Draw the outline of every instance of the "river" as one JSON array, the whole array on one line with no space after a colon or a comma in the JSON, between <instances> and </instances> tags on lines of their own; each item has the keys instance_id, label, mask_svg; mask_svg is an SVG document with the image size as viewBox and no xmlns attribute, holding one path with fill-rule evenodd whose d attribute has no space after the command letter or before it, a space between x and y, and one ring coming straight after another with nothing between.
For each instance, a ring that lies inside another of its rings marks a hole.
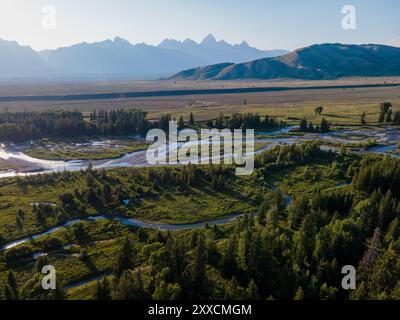
<instances>
[{"instance_id":1,"label":"river","mask_svg":"<svg viewBox=\"0 0 400 320\"><path fill-rule=\"evenodd\" d=\"M178 231L202 228L206 226L210 226L228 224L234 222L240 217L244 216L246 214L234 214L227 216L217 218L213 220L194 223L182 224L167 224L147 222L138 219L121 217L104 216L92 216L85 218L71 220L59 226L50 229L44 232L40 233L11 242L0 247L0 251L4 251L18 246L41 237L53 234L63 228L66 228L80 222L106 221L104 220L121 222L125 226L141 228L150 228L162 231ZM255 217L258 214L251 214Z\"/></svg>"},{"instance_id":2,"label":"river","mask_svg":"<svg viewBox=\"0 0 400 320\"><path fill-rule=\"evenodd\" d=\"M314 140L326 141L327 145L321 147L327 150L336 148L328 145L332 143L355 144L373 139L379 144L363 152L383 154L387 154L396 150L400 139L400 130L397 128L391 128L385 131L373 130L352 130L324 133L309 133L302 135L284 136L296 127L290 126L271 132L257 132L261 137L255 139L255 143L266 143L266 145L255 153L257 154L274 148L279 145L286 145L304 142ZM4 172L0 172L0 179L5 178L18 176L26 176L66 171L76 171L85 170L90 162L78 159L71 161L49 161L30 157L23 153L23 147L14 145L8 146L0 145L0 158L14 165L18 165L22 168L18 171L10 170ZM122 167L146 167L150 166L146 159L146 150L129 153L119 158L92 161L93 169L108 169ZM206 140L201 140L198 144L209 143L213 143ZM225 155L226 159L233 155ZM92 144L100 143L97 141L93 141ZM183 143L178 143L178 148Z\"/></svg>"}]
</instances>

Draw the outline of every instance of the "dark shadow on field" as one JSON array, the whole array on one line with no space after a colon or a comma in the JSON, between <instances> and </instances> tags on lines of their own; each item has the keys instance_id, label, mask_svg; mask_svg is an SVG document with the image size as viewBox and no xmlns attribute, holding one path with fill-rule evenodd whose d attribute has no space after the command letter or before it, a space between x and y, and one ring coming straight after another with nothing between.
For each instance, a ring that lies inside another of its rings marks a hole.
<instances>
[{"instance_id":1,"label":"dark shadow on field","mask_svg":"<svg viewBox=\"0 0 400 320\"><path fill-rule=\"evenodd\" d=\"M348 119L352 119L355 117L353 116L338 115L330 114L321 114L321 116L329 117L334 118Z\"/></svg>"}]
</instances>

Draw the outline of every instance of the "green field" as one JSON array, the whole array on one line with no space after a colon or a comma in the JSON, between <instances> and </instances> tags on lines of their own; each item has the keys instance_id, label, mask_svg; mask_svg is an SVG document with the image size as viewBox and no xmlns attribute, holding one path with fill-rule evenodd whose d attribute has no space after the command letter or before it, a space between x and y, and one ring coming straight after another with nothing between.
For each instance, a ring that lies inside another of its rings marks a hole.
<instances>
[{"instance_id":1,"label":"green field","mask_svg":"<svg viewBox=\"0 0 400 320\"><path fill-rule=\"evenodd\" d=\"M91 146L90 142L94 140L93 137L91 140L82 138L78 141L74 140L69 141L51 140L46 139L36 142L23 152L31 157L41 159L59 161L82 160L100 160L104 159L117 158L129 153L144 150L147 148L147 143L129 139L114 138L109 145L103 146L102 145L96 146ZM104 142L104 137L99 140ZM81 145L85 143L90 145Z\"/></svg>"}]
</instances>

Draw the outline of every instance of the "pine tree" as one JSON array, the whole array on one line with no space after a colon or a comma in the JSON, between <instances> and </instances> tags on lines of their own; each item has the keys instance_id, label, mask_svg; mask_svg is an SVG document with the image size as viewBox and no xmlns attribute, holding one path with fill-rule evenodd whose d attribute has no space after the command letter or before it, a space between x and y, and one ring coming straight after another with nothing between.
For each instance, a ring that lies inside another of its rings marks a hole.
<instances>
[{"instance_id":1,"label":"pine tree","mask_svg":"<svg viewBox=\"0 0 400 320\"><path fill-rule=\"evenodd\" d=\"M189 124L192 126L195 124L193 112L191 112L190 115Z\"/></svg>"},{"instance_id":2,"label":"pine tree","mask_svg":"<svg viewBox=\"0 0 400 320\"><path fill-rule=\"evenodd\" d=\"M392 121L392 110L388 110L387 114L386 112L385 121L387 123L391 123Z\"/></svg>"},{"instance_id":3,"label":"pine tree","mask_svg":"<svg viewBox=\"0 0 400 320\"><path fill-rule=\"evenodd\" d=\"M379 123L383 123L385 119L385 113L381 112L379 116L378 121Z\"/></svg>"},{"instance_id":4,"label":"pine tree","mask_svg":"<svg viewBox=\"0 0 400 320\"><path fill-rule=\"evenodd\" d=\"M134 258L135 258L135 254L132 243L128 237L126 237L124 241L124 243L120 251L117 260L117 264L114 273L118 278L121 276L124 271L132 269L135 263Z\"/></svg>"},{"instance_id":5,"label":"pine tree","mask_svg":"<svg viewBox=\"0 0 400 320\"><path fill-rule=\"evenodd\" d=\"M338 289L333 287L328 286L325 282L321 287L320 290L320 299L323 300L334 300L336 295L338 291Z\"/></svg>"},{"instance_id":6,"label":"pine tree","mask_svg":"<svg viewBox=\"0 0 400 320\"><path fill-rule=\"evenodd\" d=\"M259 299L259 295L258 288L256 282L252 279L249 284L247 290L247 295L249 300L255 300Z\"/></svg>"},{"instance_id":7,"label":"pine tree","mask_svg":"<svg viewBox=\"0 0 400 320\"><path fill-rule=\"evenodd\" d=\"M179 130L183 130L185 128L185 124L183 116L180 116L180 118L178 124L178 128Z\"/></svg>"},{"instance_id":8,"label":"pine tree","mask_svg":"<svg viewBox=\"0 0 400 320\"><path fill-rule=\"evenodd\" d=\"M37 273L41 273L44 266L49 265L48 257L46 256L41 256L37 259L35 268Z\"/></svg>"},{"instance_id":9,"label":"pine tree","mask_svg":"<svg viewBox=\"0 0 400 320\"><path fill-rule=\"evenodd\" d=\"M111 186L107 183L106 182L103 186L102 193L103 199L105 204L110 204L110 203L112 200L112 191Z\"/></svg>"},{"instance_id":10,"label":"pine tree","mask_svg":"<svg viewBox=\"0 0 400 320\"><path fill-rule=\"evenodd\" d=\"M304 117L300 122L300 131L304 132L308 130L308 123L306 119Z\"/></svg>"},{"instance_id":11,"label":"pine tree","mask_svg":"<svg viewBox=\"0 0 400 320\"><path fill-rule=\"evenodd\" d=\"M19 295L18 291L17 282L15 278L14 273L11 271L10 270L7 274L7 282L4 294L10 298L6 300L17 300L19 299Z\"/></svg>"},{"instance_id":12,"label":"pine tree","mask_svg":"<svg viewBox=\"0 0 400 320\"><path fill-rule=\"evenodd\" d=\"M265 203L263 203L260 208L259 210L258 219L259 224L265 226L266 222L266 207Z\"/></svg>"},{"instance_id":13,"label":"pine tree","mask_svg":"<svg viewBox=\"0 0 400 320\"><path fill-rule=\"evenodd\" d=\"M366 121L366 114L367 113L363 112L360 118L361 125L364 126L367 124Z\"/></svg>"},{"instance_id":14,"label":"pine tree","mask_svg":"<svg viewBox=\"0 0 400 320\"><path fill-rule=\"evenodd\" d=\"M25 218L25 214L23 210L21 209L20 208L17 212L17 216L20 220L24 220Z\"/></svg>"},{"instance_id":15,"label":"pine tree","mask_svg":"<svg viewBox=\"0 0 400 320\"><path fill-rule=\"evenodd\" d=\"M165 281L161 281L154 291L153 296L152 294L152 299L156 301L166 301L170 298L168 292L168 285Z\"/></svg>"},{"instance_id":16,"label":"pine tree","mask_svg":"<svg viewBox=\"0 0 400 320\"><path fill-rule=\"evenodd\" d=\"M294 300L295 300L299 301L304 300L304 292L302 287L299 287L295 295Z\"/></svg>"},{"instance_id":17,"label":"pine tree","mask_svg":"<svg viewBox=\"0 0 400 320\"><path fill-rule=\"evenodd\" d=\"M107 300L111 300L111 292L109 283L106 277L104 277L102 281L97 281L93 295L93 299L96 300L100 300L104 301Z\"/></svg>"},{"instance_id":18,"label":"pine tree","mask_svg":"<svg viewBox=\"0 0 400 320\"><path fill-rule=\"evenodd\" d=\"M135 289L132 275L130 271L126 270L123 270L118 280L117 285L114 292L114 299L119 300L134 300L135 298Z\"/></svg>"},{"instance_id":19,"label":"pine tree","mask_svg":"<svg viewBox=\"0 0 400 320\"><path fill-rule=\"evenodd\" d=\"M16 218L16 227L18 231L22 231L23 229L23 223L20 217L18 215Z\"/></svg>"},{"instance_id":20,"label":"pine tree","mask_svg":"<svg viewBox=\"0 0 400 320\"><path fill-rule=\"evenodd\" d=\"M391 107L392 109L392 104L389 102L383 102L382 104L381 102L380 108L382 113L385 114L390 110Z\"/></svg>"},{"instance_id":21,"label":"pine tree","mask_svg":"<svg viewBox=\"0 0 400 320\"><path fill-rule=\"evenodd\" d=\"M375 264L377 260L381 246L381 233L379 228L376 228L367 250L364 255L360 263L360 267L367 270L372 268Z\"/></svg>"},{"instance_id":22,"label":"pine tree","mask_svg":"<svg viewBox=\"0 0 400 320\"><path fill-rule=\"evenodd\" d=\"M204 287L205 277L206 263L207 259L206 250L204 239L202 234L197 235L197 246L193 249L192 260L189 264L186 272L188 279L188 283L194 296L201 296L206 288Z\"/></svg>"},{"instance_id":23,"label":"pine tree","mask_svg":"<svg viewBox=\"0 0 400 320\"><path fill-rule=\"evenodd\" d=\"M323 118L321 122L320 129L323 132L329 132L330 130L330 123Z\"/></svg>"},{"instance_id":24,"label":"pine tree","mask_svg":"<svg viewBox=\"0 0 400 320\"><path fill-rule=\"evenodd\" d=\"M400 125L400 111L396 111L394 114L393 121L393 123L398 125L399 123Z\"/></svg>"},{"instance_id":25,"label":"pine tree","mask_svg":"<svg viewBox=\"0 0 400 320\"><path fill-rule=\"evenodd\" d=\"M243 288L241 287L240 286L236 278L234 276L227 284L225 288L225 297L223 297L227 300L240 300L244 299Z\"/></svg>"},{"instance_id":26,"label":"pine tree","mask_svg":"<svg viewBox=\"0 0 400 320\"><path fill-rule=\"evenodd\" d=\"M238 243L236 234L234 234L229 240L228 246L222 257L221 267L222 269L222 273L227 277L231 277L236 273L237 269L237 262L236 257L238 250Z\"/></svg>"}]
</instances>

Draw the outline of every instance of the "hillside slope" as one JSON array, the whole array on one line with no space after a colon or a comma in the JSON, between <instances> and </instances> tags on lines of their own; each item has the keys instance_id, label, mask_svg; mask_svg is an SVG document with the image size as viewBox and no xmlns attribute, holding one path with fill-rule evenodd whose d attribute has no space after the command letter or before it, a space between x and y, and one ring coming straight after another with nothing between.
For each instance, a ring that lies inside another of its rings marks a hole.
<instances>
[{"instance_id":1,"label":"hillside slope","mask_svg":"<svg viewBox=\"0 0 400 320\"><path fill-rule=\"evenodd\" d=\"M311 80L336 79L341 77L358 76L395 76L400 75L400 48L381 45L354 45L332 44L321 44L299 49L293 52L283 56L272 58L266 58L244 63L224 65L219 64L190 70L185 70L175 75L170 79L203 80L207 79L222 80L249 79L270 79L287 78Z\"/></svg>"}]
</instances>

